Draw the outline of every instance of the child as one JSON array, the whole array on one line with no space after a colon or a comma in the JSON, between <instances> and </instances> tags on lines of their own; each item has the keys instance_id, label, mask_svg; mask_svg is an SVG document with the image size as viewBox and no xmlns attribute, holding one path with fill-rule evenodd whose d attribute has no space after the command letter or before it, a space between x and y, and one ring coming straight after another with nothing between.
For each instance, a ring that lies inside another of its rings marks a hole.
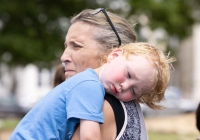
<instances>
[{"instance_id":1,"label":"child","mask_svg":"<svg viewBox=\"0 0 200 140\"><path fill-rule=\"evenodd\" d=\"M74 132L76 125L80 122L80 137L83 138L100 139L100 132L99 123L103 123L103 115L101 110L104 98L105 91L123 102L127 102L133 100L147 104L150 107L154 109L159 109L163 106L158 105L159 102L164 99L164 92L168 83L170 74L170 63L174 61L174 59L165 57L163 53L156 48L146 43L132 43L119 47L121 48L114 49L107 57L107 63L96 69L88 69L74 76L57 86L51 91L23 118L14 131L10 138L11 140L26 139L70 139Z\"/></svg>"}]
</instances>

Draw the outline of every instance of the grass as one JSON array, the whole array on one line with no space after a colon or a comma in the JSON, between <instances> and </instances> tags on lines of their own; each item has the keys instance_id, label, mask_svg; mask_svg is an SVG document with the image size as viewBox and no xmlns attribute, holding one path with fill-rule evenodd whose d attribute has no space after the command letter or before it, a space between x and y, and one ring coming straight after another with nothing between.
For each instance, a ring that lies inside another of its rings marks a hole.
<instances>
[{"instance_id":1,"label":"grass","mask_svg":"<svg viewBox=\"0 0 200 140\"><path fill-rule=\"evenodd\" d=\"M19 118L13 118L15 119L11 118L6 118L8 119L0 119L0 129L3 130L13 130L17 125L21 119Z\"/></svg>"},{"instance_id":2,"label":"grass","mask_svg":"<svg viewBox=\"0 0 200 140\"><path fill-rule=\"evenodd\" d=\"M185 134L169 133L163 133L148 131L148 134L149 140L196 140L197 138L197 136L193 134ZM14 129L21 119L19 118L9 118L7 119L0 119L0 130L3 131L10 130L12 131Z\"/></svg>"},{"instance_id":3,"label":"grass","mask_svg":"<svg viewBox=\"0 0 200 140\"><path fill-rule=\"evenodd\" d=\"M149 140L196 140L197 138L197 136L193 134L184 134L170 133L164 133L152 132L148 132L148 134Z\"/></svg>"}]
</instances>

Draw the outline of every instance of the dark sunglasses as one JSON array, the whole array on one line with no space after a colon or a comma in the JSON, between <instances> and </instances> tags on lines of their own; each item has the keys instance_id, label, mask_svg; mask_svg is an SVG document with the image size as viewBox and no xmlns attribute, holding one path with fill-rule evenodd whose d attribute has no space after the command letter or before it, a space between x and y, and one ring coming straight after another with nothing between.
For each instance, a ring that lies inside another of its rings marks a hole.
<instances>
[{"instance_id":1,"label":"dark sunglasses","mask_svg":"<svg viewBox=\"0 0 200 140\"><path fill-rule=\"evenodd\" d=\"M97 14L102 11L110 25L115 33L117 37L119 42L119 47L121 44L121 40L117 32L115 27L114 26L107 13L106 14L106 10L103 8L99 8L93 11L95 12L92 13L93 15Z\"/></svg>"}]
</instances>

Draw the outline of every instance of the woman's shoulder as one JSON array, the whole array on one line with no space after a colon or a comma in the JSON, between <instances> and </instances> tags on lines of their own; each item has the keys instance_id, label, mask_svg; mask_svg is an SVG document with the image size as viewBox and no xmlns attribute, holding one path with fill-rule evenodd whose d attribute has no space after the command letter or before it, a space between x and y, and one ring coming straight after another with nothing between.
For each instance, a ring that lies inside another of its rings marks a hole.
<instances>
[{"instance_id":1,"label":"woman's shoulder","mask_svg":"<svg viewBox=\"0 0 200 140\"><path fill-rule=\"evenodd\" d=\"M111 117L112 115L108 113L112 112L114 116L115 127L117 130L117 134L116 139L124 140L137 138L146 140L148 139L144 119L139 103L134 101L124 103L115 98L114 96L106 94L105 98L106 102L104 102L104 109L105 119L108 119L111 123L113 118ZM117 129L116 127L117 125Z\"/></svg>"}]
</instances>

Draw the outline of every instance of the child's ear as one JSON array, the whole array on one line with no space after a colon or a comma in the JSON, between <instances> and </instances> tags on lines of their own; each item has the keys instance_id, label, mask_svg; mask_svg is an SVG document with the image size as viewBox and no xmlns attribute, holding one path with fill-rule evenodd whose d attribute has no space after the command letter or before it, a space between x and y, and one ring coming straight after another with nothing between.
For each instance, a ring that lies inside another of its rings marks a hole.
<instances>
[{"instance_id":1,"label":"child's ear","mask_svg":"<svg viewBox=\"0 0 200 140\"><path fill-rule=\"evenodd\" d=\"M109 54L107 58L108 58L107 61L108 62L109 62L115 58L122 55L123 53L123 49L119 48L114 49L110 54Z\"/></svg>"}]
</instances>

